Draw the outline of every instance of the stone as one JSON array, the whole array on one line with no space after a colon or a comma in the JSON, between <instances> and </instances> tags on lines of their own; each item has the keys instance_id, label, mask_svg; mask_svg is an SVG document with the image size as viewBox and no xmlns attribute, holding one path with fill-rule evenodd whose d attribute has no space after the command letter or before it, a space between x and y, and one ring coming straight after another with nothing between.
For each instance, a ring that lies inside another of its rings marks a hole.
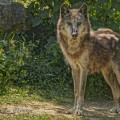
<instances>
[{"instance_id":1,"label":"stone","mask_svg":"<svg viewBox=\"0 0 120 120\"><path fill-rule=\"evenodd\" d=\"M17 2L12 2L9 0L7 0L3 1L5 0L0 0L0 31L9 31L17 29L20 29L24 27L26 18L26 11L24 7L21 3ZM7 1L9 2L4 2Z\"/></svg>"},{"instance_id":2,"label":"stone","mask_svg":"<svg viewBox=\"0 0 120 120\"><path fill-rule=\"evenodd\" d=\"M0 4L11 4L12 2L12 0L0 0Z\"/></svg>"}]
</instances>

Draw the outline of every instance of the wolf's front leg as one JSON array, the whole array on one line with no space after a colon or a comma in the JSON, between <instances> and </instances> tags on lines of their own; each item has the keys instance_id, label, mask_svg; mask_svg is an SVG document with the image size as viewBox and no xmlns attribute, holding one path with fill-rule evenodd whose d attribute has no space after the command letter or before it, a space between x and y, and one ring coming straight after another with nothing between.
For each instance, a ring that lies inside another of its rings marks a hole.
<instances>
[{"instance_id":1,"label":"wolf's front leg","mask_svg":"<svg viewBox=\"0 0 120 120\"><path fill-rule=\"evenodd\" d=\"M80 77L78 85L77 91L76 95L77 93L76 107L75 112L73 112L77 115L83 115L83 106L85 91L86 83L87 79L87 75L88 73L86 69L82 67L80 67Z\"/></svg>"},{"instance_id":2,"label":"wolf's front leg","mask_svg":"<svg viewBox=\"0 0 120 120\"><path fill-rule=\"evenodd\" d=\"M75 110L77 105L77 100L78 98L77 93L80 81L80 69L78 65L70 67L72 68L72 74L74 86L74 104L73 108L69 109L68 112L69 113L74 113Z\"/></svg>"},{"instance_id":3,"label":"wolf's front leg","mask_svg":"<svg viewBox=\"0 0 120 120\"><path fill-rule=\"evenodd\" d=\"M74 107L73 108L69 110L69 112L74 114L77 115L83 115L83 110L82 106L83 108L84 97L86 84L87 76L87 70L81 67L81 69L79 66L73 69L72 70L72 74L74 82L74 96L75 94Z\"/></svg>"}]
</instances>

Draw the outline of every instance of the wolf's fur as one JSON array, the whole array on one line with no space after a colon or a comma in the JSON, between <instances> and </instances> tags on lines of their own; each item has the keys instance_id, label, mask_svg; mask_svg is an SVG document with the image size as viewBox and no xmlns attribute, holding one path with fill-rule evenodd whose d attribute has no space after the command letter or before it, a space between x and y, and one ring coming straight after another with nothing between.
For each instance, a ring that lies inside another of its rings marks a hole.
<instances>
[{"instance_id":1,"label":"wolf's fur","mask_svg":"<svg viewBox=\"0 0 120 120\"><path fill-rule=\"evenodd\" d=\"M81 9L73 9L69 10L69 9L64 3L61 7L60 17L57 26L57 35L60 46L63 53L70 65L72 70L72 74L74 82L74 93L75 97L74 106L70 111L78 115L82 115L82 108L84 100L84 95L85 91L86 81L88 73L102 72L105 79L110 86L112 91L115 104L115 107L111 110L114 112L118 112L119 108L119 100L118 100L120 96L120 35L110 29L98 29L97 31L93 31L91 28L87 10L87 6L88 5L84 4L79 8Z\"/></svg>"}]
</instances>

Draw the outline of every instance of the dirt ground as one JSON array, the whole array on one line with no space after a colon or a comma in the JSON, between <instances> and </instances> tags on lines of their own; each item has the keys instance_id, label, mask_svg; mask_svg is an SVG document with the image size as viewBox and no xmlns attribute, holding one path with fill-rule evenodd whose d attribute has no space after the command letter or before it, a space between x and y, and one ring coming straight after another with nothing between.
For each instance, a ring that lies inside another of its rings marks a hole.
<instances>
[{"instance_id":1,"label":"dirt ground","mask_svg":"<svg viewBox=\"0 0 120 120\"><path fill-rule=\"evenodd\" d=\"M41 115L45 114L57 116L61 115L66 117L69 118L73 119L76 117L70 114L67 114L67 110L72 106L70 105L59 105L52 102L39 102L33 101L29 103L25 103L24 105L14 105L8 104L0 105L0 114L8 115L9 114L15 115L18 114L28 113L33 114L37 114ZM96 102L86 102L84 106L85 114L83 118L83 120L103 120L103 119L100 118L107 118L105 119L104 120L120 120L120 113L117 114L111 113L108 112L111 107L112 107L112 103L106 102L100 102L102 103Z\"/></svg>"}]
</instances>

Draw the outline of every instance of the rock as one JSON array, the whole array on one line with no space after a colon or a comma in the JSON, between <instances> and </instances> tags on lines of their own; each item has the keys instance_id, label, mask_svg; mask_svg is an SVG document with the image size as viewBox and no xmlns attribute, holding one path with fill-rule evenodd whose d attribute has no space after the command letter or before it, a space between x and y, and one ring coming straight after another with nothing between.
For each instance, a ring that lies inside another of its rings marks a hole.
<instances>
[{"instance_id":1,"label":"rock","mask_svg":"<svg viewBox=\"0 0 120 120\"><path fill-rule=\"evenodd\" d=\"M8 4L12 3L12 0L0 0L0 3L3 4Z\"/></svg>"},{"instance_id":2,"label":"rock","mask_svg":"<svg viewBox=\"0 0 120 120\"><path fill-rule=\"evenodd\" d=\"M21 3L16 2L12 2L9 0L7 0L3 1L5 0L0 0L0 30L3 31L9 31L17 29L19 29L23 28L24 24L25 26L26 15L26 11L24 7ZM9 1L7 2L4 1Z\"/></svg>"}]
</instances>

